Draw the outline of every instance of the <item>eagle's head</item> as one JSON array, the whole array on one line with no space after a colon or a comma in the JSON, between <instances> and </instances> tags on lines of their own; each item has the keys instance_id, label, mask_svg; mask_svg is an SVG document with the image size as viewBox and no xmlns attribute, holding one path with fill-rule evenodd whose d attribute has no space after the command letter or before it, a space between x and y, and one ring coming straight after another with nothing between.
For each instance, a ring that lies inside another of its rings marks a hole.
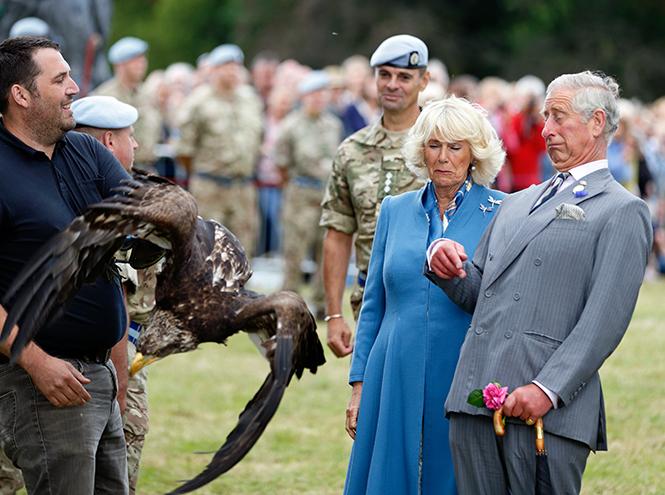
<instances>
[{"instance_id":1,"label":"eagle's head","mask_svg":"<svg viewBox=\"0 0 665 495\"><path fill-rule=\"evenodd\" d=\"M148 325L142 329L137 346L137 354L130 366L130 377L144 367L162 358L172 354L187 352L193 350L198 346L199 342L195 334L188 330L175 319L172 313L158 309L155 310Z\"/></svg>"}]
</instances>

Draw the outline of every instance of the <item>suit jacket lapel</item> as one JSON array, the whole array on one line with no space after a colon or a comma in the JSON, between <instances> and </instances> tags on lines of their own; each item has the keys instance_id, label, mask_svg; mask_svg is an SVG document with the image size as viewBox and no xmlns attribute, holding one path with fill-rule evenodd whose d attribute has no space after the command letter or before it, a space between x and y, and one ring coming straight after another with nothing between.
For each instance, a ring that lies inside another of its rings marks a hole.
<instances>
[{"instance_id":1,"label":"suit jacket lapel","mask_svg":"<svg viewBox=\"0 0 665 495\"><path fill-rule=\"evenodd\" d=\"M565 203L576 205L593 197L605 190L612 178L609 169L605 168L590 174L583 179L587 182L586 190L588 194L584 196L576 197L572 191L576 183L559 192L552 198L541 206L534 213L529 214L531 208L549 182L540 185L534 188L532 193L525 194L519 205L515 204L515 213L509 222L516 227L515 233L503 251L498 251L496 257L497 261L495 270L488 274L487 286L491 285L514 261L533 238L551 223L556 217L556 209L560 204Z\"/></svg>"}]
</instances>

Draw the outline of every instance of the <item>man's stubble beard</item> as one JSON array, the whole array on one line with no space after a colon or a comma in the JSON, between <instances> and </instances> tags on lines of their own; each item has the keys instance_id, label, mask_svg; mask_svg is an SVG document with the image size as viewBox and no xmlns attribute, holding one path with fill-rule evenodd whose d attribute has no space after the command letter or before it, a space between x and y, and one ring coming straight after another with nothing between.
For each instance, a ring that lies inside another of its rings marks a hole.
<instances>
[{"instance_id":1,"label":"man's stubble beard","mask_svg":"<svg viewBox=\"0 0 665 495\"><path fill-rule=\"evenodd\" d=\"M68 119L63 118L61 106L58 106L57 111L46 106L39 95L38 103L33 111L28 115L27 122L30 130L36 141L44 145L50 146L55 144L64 136L66 132L75 128L75 123L73 116Z\"/></svg>"}]
</instances>

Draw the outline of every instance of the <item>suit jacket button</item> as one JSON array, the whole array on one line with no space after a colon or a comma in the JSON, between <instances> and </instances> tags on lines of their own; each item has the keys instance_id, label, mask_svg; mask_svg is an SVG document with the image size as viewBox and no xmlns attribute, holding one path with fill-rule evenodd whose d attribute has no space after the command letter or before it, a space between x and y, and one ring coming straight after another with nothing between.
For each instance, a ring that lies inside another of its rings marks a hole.
<instances>
[{"instance_id":1,"label":"suit jacket button","mask_svg":"<svg viewBox=\"0 0 665 495\"><path fill-rule=\"evenodd\" d=\"M490 253L488 258L490 262L491 261L492 261L494 257L492 253Z\"/></svg>"},{"instance_id":2,"label":"suit jacket button","mask_svg":"<svg viewBox=\"0 0 665 495\"><path fill-rule=\"evenodd\" d=\"M475 334L480 335L484 333L484 329L482 327L478 326L477 325L474 329Z\"/></svg>"},{"instance_id":3,"label":"suit jacket button","mask_svg":"<svg viewBox=\"0 0 665 495\"><path fill-rule=\"evenodd\" d=\"M534 263L537 266L541 266L542 262L542 259L540 258L535 258Z\"/></svg>"},{"instance_id":4,"label":"suit jacket button","mask_svg":"<svg viewBox=\"0 0 665 495\"><path fill-rule=\"evenodd\" d=\"M513 298L515 301L518 301L520 298L521 297L519 292L515 292L517 293L514 293Z\"/></svg>"},{"instance_id":5,"label":"suit jacket button","mask_svg":"<svg viewBox=\"0 0 665 495\"><path fill-rule=\"evenodd\" d=\"M513 332L509 330L507 331L506 331L504 335L506 339L508 339L512 338Z\"/></svg>"},{"instance_id":6,"label":"suit jacket button","mask_svg":"<svg viewBox=\"0 0 665 495\"><path fill-rule=\"evenodd\" d=\"M491 290L486 290L484 294L485 296L485 297L489 298L492 297L493 293Z\"/></svg>"}]
</instances>

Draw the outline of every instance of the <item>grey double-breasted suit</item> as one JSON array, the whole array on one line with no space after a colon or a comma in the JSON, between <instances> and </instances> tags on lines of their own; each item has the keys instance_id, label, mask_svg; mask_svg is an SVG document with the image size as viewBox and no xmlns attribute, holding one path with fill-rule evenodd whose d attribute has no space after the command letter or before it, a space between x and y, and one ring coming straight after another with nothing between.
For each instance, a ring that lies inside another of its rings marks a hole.
<instances>
[{"instance_id":1,"label":"grey double-breasted suit","mask_svg":"<svg viewBox=\"0 0 665 495\"><path fill-rule=\"evenodd\" d=\"M512 390L535 380L559 396L558 409L549 411L544 420L546 431L584 443L594 450L607 449L604 406L598 369L620 342L632 316L652 242L650 215L645 203L628 192L613 179L606 168L586 175L586 195L577 197L569 186L529 215L531 208L548 184L544 183L507 197L477 248L473 262L466 261L467 278L443 281L430 272L426 275L444 289L451 299L474 315L463 345L451 389L445 405L447 413L490 414L489 410L476 408L465 402L470 391L496 381Z\"/></svg>"}]
</instances>

